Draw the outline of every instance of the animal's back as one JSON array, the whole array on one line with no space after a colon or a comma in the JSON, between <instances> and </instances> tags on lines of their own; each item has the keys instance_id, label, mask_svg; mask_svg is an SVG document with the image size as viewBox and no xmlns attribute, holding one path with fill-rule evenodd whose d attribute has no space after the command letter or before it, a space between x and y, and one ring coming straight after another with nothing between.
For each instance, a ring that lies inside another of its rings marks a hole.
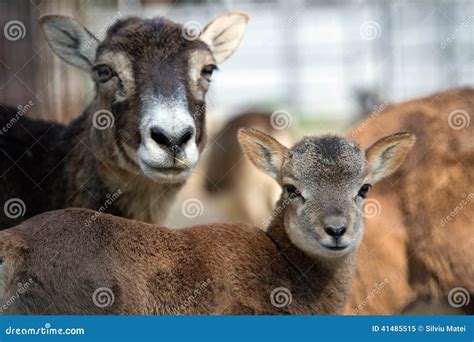
<instances>
[{"instance_id":1,"label":"animal's back","mask_svg":"<svg viewBox=\"0 0 474 342\"><path fill-rule=\"evenodd\" d=\"M65 154L61 142L61 136L66 128L62 125L46 121L29 119L13 108L0 106L0 206L5 209L0 211L0 230L16 225L27 218L50 209L49 204L45 198L59 196L65 192L58 186L62 168L62 160Z\"/></svg>"},{"instance_id":2,"label":"animal's back","mask_svg":"<svg viewBox=\"0 0 474 342\"><path fill-rule=\"evenodd\" d=\"M94 211L86 209L67 209L41 214L13 228L0 233L0 256L4 270L3 274L4 302L14 294L18 283L27 284L28 290L9 307L7 314L39 313L76 314L129 314L244 313L267 312L272 309L254 300L260 298L269 299L267 292L257 285L256 277L265 277L271 281L272 267L282 268L282 263L274 260L278 255L276 248L263 231L249 225L236 223L221 223L178 230L174 230L104 214L98 215ZM110 305L101 306L101 300L110 300Z\"/></svg>"},{"instance_id":3,"label":"animal's back","mask_svg":"<svg viewBox=\"0 0 474 342\"><path fill-rule=\"evenodd\" d=\"M473 225L474 213L472 209L474 195L472 190L473 178L470 172L474 167L474 116L474 89L464 88L442 92L428 97L390 106L382 112L365 119L350 134L365 146L376 139L390 132L405 130L416 134L417 142L405 161L395 175L378 185L376 199L388 193L393 193L391 202L381 207L380 213L376 220L366 219L366 235L370 235L375 229L380 236L382 229L387 231L385 240L380 240L378 244L388 244L390 234L402 229L402 235L406 235L406 260L398 271L400 276L389 285L395 287L397 282L402 279L410 285L419 296L429 299L445 299L450 289L457 287L464 287L472 294L474 290L474 270L471 265L474 255ZM398 210L402 223L388 219L380 224L376 224L386 216L388 205ZM372 249L370 260L377 260L377 252L369 245L375 242L365 239L363 248ZM384 289L368 306L376 305L379 296L384 296L390 292ZM370 286L365 294L360 294L361 299L367 297L374 290ZM364 278L364 274L358 274L355 283ZM394 313L390 312L368 310L372 313ZM364 269L374 269L375 265Z\"/></svg>"}]
</instances>

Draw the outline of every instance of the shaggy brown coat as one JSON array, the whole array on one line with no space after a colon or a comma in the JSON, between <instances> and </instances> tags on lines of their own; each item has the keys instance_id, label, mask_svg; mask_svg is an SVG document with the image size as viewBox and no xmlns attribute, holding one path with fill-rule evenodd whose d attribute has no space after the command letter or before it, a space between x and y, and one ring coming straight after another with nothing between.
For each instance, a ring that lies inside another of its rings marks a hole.
<instances>
[{"instance_id":1,"label":"shaggy brown coat","mask_svg":"<svg viewBox=\"0 0 474 342\"><path fill-rule=\"evenodd\" d=\"M474 301L474 202L473 176L474 162L474 89L464 88L446 91L427 97L389 106L380 113L374 112L352 130L349 136L356 139L364 146L391 131L406 130L416 133L418 141L413 150L397 172L374 189L370 196L379 201L381 210L378 216L366 219L366 234L358 255L358 265L346 313L351 314L397 314L419 301L447 303L448 295L451 289L462 287L470 293L470 305L462 308L472 313Z\"/></svg>"}]
</instances>

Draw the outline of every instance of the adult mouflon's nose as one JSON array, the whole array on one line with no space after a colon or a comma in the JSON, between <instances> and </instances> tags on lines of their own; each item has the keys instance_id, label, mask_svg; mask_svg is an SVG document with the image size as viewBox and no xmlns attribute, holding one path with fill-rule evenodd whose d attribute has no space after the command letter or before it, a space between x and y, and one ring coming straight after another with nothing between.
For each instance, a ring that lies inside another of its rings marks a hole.
<instances>
[{"instance_id":1,"label":"adult mouflon's nose","mask_svg":"<svg viewBox=\"0 0 474 342\"><path fill-rule=\"evenodd\" d=\"M327 234L333 237L337 240L341 238L343 234L347 231L347 228L343 226L341 227L334 227L328 226L324 228Z\"/></svg>"},{"instance_id":2,"label":"adult mouflon's nose","mask_svg":"<svg viewBox=\"0 0 474 342\"><path fill-rule=\"evenodd\" d=\"M151 138L159 145L165 148L171 153L175 155L181 152L186 144L193 136L194 130L190 125L187 128L183 130L177 135L172 135L168 133L159 127L151 127Z\"/></svg>"}]
</instances>

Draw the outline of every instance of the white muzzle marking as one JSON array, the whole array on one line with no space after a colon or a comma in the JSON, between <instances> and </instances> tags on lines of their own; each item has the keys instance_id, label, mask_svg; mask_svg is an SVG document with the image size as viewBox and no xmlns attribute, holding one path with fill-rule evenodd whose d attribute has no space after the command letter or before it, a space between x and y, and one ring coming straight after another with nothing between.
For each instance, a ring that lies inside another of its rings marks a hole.
<instances>
[{"instance_id":1,"label":"white muzzle marking","mask_svg":"<svg viewBox=\"0 0 474 342\"><path fill-rule=\"evenodd\" d=\"M199 151L195 141L196 129L195 123L188 109L186 98L183 91L179 90L172 98L165 98L158 96L151 96L146 99L143 108L143 113L140 125L140 129L142 138L142 142L138 150L139 163L142 170L146 175L154 179L165 179L168 181L181 181L188 177L199 158ZM180 151L174 154L167 148L154 140L151 133L153 128L158 128L172 139L178 140L187 131L191 128L193 132L191 138L182 145Z\"/></svg>"}]
</instances>

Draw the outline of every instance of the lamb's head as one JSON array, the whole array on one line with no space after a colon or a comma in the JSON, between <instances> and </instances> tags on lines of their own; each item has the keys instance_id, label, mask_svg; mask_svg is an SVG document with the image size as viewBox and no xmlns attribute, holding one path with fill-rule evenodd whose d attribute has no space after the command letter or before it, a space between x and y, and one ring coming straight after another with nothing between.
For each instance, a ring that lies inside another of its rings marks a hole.
<instances>
[{"instance_id":1,"label":"lamb's head","mask_svg":"<svg viewBox=\"0 0 474 342\"><path fill-rule=\"evenodd\" d=\"M340 257L357 248L361 242L364 232L364 221L363 206L366 193L372 185L395 171L413 146L416 138L410 133L398 133L379 140L365 151L353 141L336 136L309 137L302 139L290 150L268 135L253 129L244 129L239 132L239 141L248 157L255 165L278 181L284 190L279 204L284 212L284 223L286 231L293 244L309 255L327 257Z\"/></svg>"},{"instance_id":2,"label":"lamb's head","mask_svg":"<svg viewBox=\"0 0 474 342\"><path fill-rule=\"evenodd\" d=\"M163 18L143 19L132 17L119 20L108 29L104 39L100 42L85 28L71 18L56 15L42 17L41 22L46 38L54 52L65 61L90 73L96 86L96 97L90 106L91 134L102 150L95 152L110 160L113 156L118 167L136 173L142 173L155 180L170 183L181 183L188 177L197 161L205 143L205 98L215 66L224 61L236 50L245 31L248 19L247 15L235 12L218 17L207 25L201 32L190 32L188 28Z\"/></svg>"}]
</instances>

